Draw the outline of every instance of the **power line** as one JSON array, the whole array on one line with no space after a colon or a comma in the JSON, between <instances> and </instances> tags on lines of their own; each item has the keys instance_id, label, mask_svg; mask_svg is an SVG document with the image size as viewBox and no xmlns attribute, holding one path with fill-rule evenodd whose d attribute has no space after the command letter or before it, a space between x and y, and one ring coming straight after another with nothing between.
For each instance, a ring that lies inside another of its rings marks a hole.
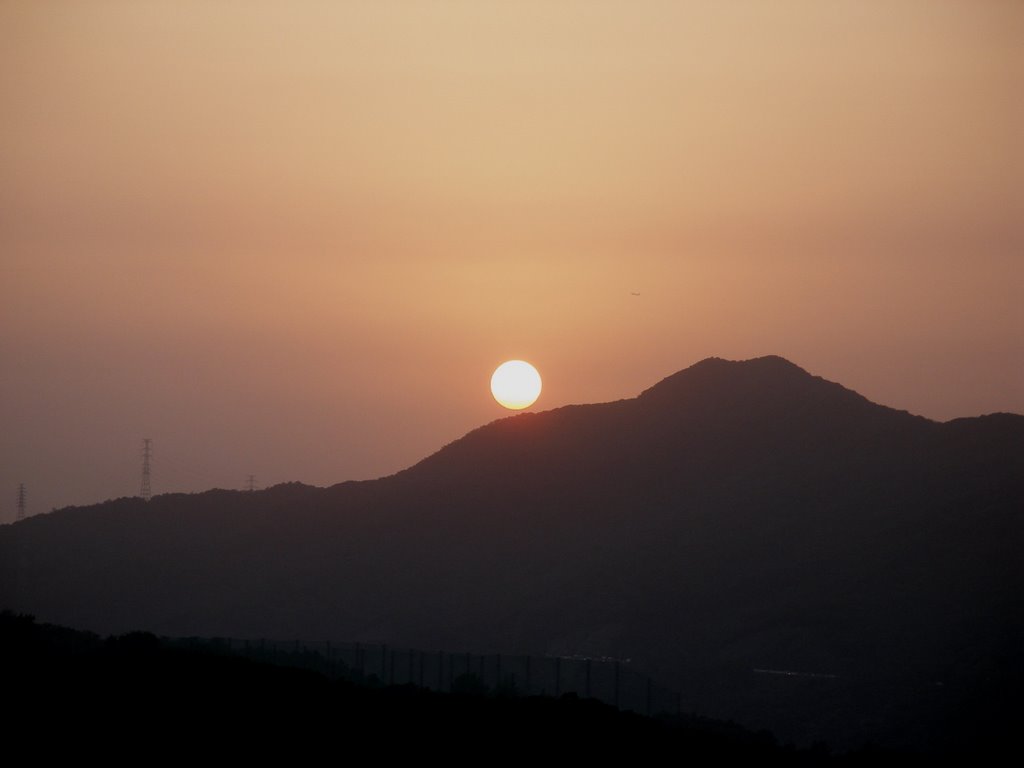
<instances>
[{"instance_id":1,"label":"power line","mask_svg":"<svg viewBox=\"0 0 1024 768\"><path fill-rule=\"evenodd\" d=\"M247 491L252 492L256 489L255 475L251 474L247 474Z\"/></svg>"},{"instance_id":2,"label":"power line","mask_svg":"<svg viewBox=\"0 0 1024 768\"><path fill-rule=\"evenodd\" d=\"M20 521L24 519L26 515L26 493L24 484L20 483L18 487L17 502L17 511L16 520Z\"/></svg>"},{"instance_id":3,"label":"power line","mask_svg":"<svg viewBox=\"0 0 1024 768\"><path fill-rule=\"evenodd\" d=\"M152 456L152 440L148 438L143 440L143 450L142 454L143 460L140 495L144 501L149 501L151 496L151 482L150 463Z\"/></svg>"}]
</instances>

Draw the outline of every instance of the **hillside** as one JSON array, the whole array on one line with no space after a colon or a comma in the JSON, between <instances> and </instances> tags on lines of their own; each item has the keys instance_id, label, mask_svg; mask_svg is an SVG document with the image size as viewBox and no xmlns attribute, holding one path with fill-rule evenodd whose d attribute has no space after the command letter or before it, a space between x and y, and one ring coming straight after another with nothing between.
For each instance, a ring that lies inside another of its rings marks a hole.
<instances>
[{"instance_id":1,"label":"hillside","mask_svg":"<svg viewBox=\"0 0 1024 768\"><path fill-rule=\"evenodd\" d=\"M550 758L654 760L669 754L680 760L734 760L769 765L793 765L906 763L906 755L872 752L839 761L820 749L801 751L777 745L769 733L747 731L733 724L664 714L651 719L571 694L559 697L521 696L514 690L490 691L472 686L470 678L449 694L410 685L382 686L378 680L352 680L350 670L338 669L331 676L296 665L300 657L272 662L246 659L213 642L172 640L138 632L104 638L58 626L36 624L31 618L0 611L0 670L7 695L19 705L11 709L7 725L18 740L47 744L47 754L74 757L101 750L107 759L138 759L158 744L162 756L218 752L237 758L317 759L326 752L373 751L416 759L443 750L449 763L477 765L500 747L502 758L534 759L540 753ZM112 726L128 738L109 739Z\"/></svg>"},{"instance_id":2,"label":"hillside","mask_svg":"<svg viewBox=\"0 0 1024 768\"><path fill-rule=\"evenodd\" d=\"M681 690L688 709L773 730L786 739L932 744L951 738L944 724L977 712L980 730L997 714L1000 697L1024 680L1017 652L1024 638L1024 521L1024 416L1001 414L938 423L880 406L777 357L738 362L706 359L628 400L513 416L481 427L396 476L322 489L290 484L255 493L217 491L120 500L38 516L0 530L0 603L53 621L105 633L144 629L162 634L324 638L382 641L423 648L624 657ZM753 670L800 672L819 677L781 676Z\"/></svg>"}]
</instances>

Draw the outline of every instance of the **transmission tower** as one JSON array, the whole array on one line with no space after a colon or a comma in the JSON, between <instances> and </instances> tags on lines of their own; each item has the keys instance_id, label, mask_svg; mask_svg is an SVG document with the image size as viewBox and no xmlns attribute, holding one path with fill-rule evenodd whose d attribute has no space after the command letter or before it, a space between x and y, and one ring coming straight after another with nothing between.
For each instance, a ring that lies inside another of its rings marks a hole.
<instances>
[{"instance_id":1,"label":"transmission tower","mask_svg":"<svg viewBox=\"0 0 1024 768\"><path fill-rule=\"evenodd\" d=\"M255 475L251 474L247 474L247 491L252 492L255 490L256 483L255 480Z\"/></svg>"},{"instance_id":2,"label":"transmission tower","mask_svg":"<svg viewBox=\"0 0 1024 768\"><path fill-rule=\"evenodd\" d=\"M26 508L26 493L24 484L22 483L18 485L17 504L17 511L16 520L20 521L25 518Z\"/></svg>"},{"instance_id":3,"label":"transmission tower","mask_svg":"<svg viewBox=\"0 0 1024 768\"><path fill-rule=\"evenodd\" d=\"M144 501L149 501L151 496L150 467L150 463L152 456L152 440L147 438L143 440L143 450L142 455L143 459L141 483L140 495Z\"/></svg>"}]
</instances>

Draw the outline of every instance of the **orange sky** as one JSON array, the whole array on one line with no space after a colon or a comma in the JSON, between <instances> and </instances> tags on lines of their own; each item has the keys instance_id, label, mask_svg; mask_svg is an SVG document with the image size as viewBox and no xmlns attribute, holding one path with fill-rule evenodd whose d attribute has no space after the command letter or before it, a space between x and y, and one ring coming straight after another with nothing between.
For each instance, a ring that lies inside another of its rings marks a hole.
<instances>
[{"instance_id":1,"label":"orange sky","mask_svg":"<svg viewBox=\"0 0 1024 768\"><path fill-rule=\"evenodd\" d=\"M941 419L1024 407L1024 5L1018 2L457 2L6 2L0 4L0 380L0 522L12 520L17 483L27 483L31 512L136 493L142 437L154 438L154 492L243 486L248 472L262 485L293 479L319 484L392 473L503 413L486 386L494 366L511 356L531 360L545 377L539 408L627 397L708 355L737 359L776 353L884 404Z\"/></svg>"}]
</instances>

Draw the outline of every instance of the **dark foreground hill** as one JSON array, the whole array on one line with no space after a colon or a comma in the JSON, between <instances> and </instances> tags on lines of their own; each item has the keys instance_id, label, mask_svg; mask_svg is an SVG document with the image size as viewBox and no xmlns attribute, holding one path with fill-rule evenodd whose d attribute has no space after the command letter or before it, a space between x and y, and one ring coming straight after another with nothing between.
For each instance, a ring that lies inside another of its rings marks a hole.
<instances>
[{"instance_id":1,"label":"dark foreground hill","mask_svg":"<svg viewBox=\"0 0 1024 768\"><path fill-rule=\"evenodd\" d=\"M872 750L837 759L821 748L802 750L780 746L768 732L753 733L734 724L690 717L644 717L569 694L558 699L479 690L443 694L408 685L383 687L373 678L359 683L278 663L256 663L232 654L216 643L171 641L140 632L108 637L35 622L32 617L0 611L0 674L9 703L7 748L32 745L52 759L64 757L80 760L102 756L105 762L146 762L176 759L285 759L294 763L327 758L405 757L447 764L473 764L523 759L549 761L611 760L736 761L770 766L907 764L912 755Z\"/></svg>"},{"instance_id":2,"label":"dark foreground hill","mask_svg":"<svg viewBox=\"0 0 1024 768\"><path fill-rule=\"evenodd\" d=\"M258 493L216 491L67 509L0 529L0 603L55 621L108 633L143 628L159 634L378 640L425 649L624 657L682 691L685 709L771 729L785 739L955 747L1010 727L1021 718L1014 701L1024 677L1019 651L1024 644L1024 417L1004 414L938 423L880 406L776 357L739 362L709 359L670 377L631 400L516 416L482 427L397 476L321 489L290 484Z\"/></svg>"}]
</instances>

